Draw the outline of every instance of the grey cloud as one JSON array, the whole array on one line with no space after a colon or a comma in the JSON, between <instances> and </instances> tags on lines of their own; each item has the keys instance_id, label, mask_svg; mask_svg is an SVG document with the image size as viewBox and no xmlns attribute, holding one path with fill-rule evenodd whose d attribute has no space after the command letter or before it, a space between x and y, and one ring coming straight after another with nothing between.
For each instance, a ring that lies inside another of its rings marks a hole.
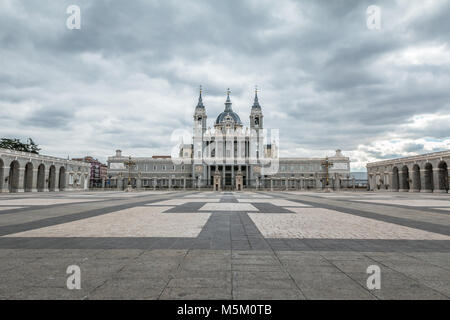
<instances>
[{"instance_id":1,"label":"grey cloud","mask_svg":"<svg viewBox=\"0 0 450 320\"><path fill-rule=\"evenodd\" d=\"M22 121L21 125L25 126L38 127L52 128L57 129L64 129L69 127L71 123L71 119L74 119L72 111L68 110L64 110L56 108L43 108L32 112Z\"/></svg>"},{"instance_id":2,"label":"grey cloud","mask_svg":"<svg viewBox=\"0 0 450 320\"><path fill-rule=\"evenodd\" d=\"M260 102L263 107L266 127L280 128L281 141L290 148L302 148L310 150L333 150L338 147L350 151L379 140L384 140L394 133L404 139L444 139L450 137L450 131L444 121L420 127L406 126L414 116L425 114L437 115L450 113L448 84L450 68L448 64L386 65L380 70L380 64L385 57L409 48L449 44L449 3L444 4L439 10L429 10L402 25L396 26L407 11L422 2L377 1L382 10L383 31L368 31L365 25L365 9L374 1L279 1L275 2L249 1L105 1L77 1L82 11L82 30L70 31L65 28L65 8L74 1L8 1L0 11L0 76L0 134L7 135L16 131L11 122L34 128L53 129L34 131L36 142L45 141L44 149L64 150L68 144L49 135L68 134L78 137L69 146L75 150L101 150L97 156L104 159L117 148L149 152L154 150L170 152L167 142L173 129L190 126L200 83L206 89L204 98L210 125L222 109L227 86L232 89L233 108L238 111L242 120L247 123L252 101L252 88L256 83L261 87ZM403 152L421 152L420 147L412 145L389 155L366 152L371 157L382 158L399 155Z\"/></svg>"},{"instance_id":3,"label":"grey cloud","mask_svg":"<svg viewBox=\"0 0 450 320\"><path fill-rule=\"evenodd\" d=\"M406 144L403 148L404 151L409 153L412 152L417 152L415 153L423 152L424 146L425 145L421 144L409 143L410 144Z\"/></svg>"}]
</instances>

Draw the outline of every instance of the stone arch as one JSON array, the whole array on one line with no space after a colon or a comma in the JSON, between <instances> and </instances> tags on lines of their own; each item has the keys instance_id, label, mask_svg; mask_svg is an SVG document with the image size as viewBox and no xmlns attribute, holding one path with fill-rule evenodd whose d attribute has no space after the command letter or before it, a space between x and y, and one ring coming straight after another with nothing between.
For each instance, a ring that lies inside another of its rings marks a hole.
<instances>
[{"instance_id":1,"label":"stone arch","mask_svg":"<svg viewBox=\"0 0 450 320\"><path fill-rule=\"evenodd\" d=\"M441 161L438 165L439 170L438 173L438 178L439 184L438 182L439 190L444 190L442 191L448 192L449 190L448 171L448 167L446 162L445 161Z\"/></svg>"},{"instance_id":2,"label":"stone arch","mask_svg":"<svg viewBox=\"0 0 450 320\"><path fill-rule=\"evenodd\" d=\"M59 170L59 181L58 186L59 184L59 190L62 191L65 189L66 183L66 170L64 166L61 166Z\"/></svg>"},{"instance_id":3,"label":"stone arch","mask_svg":"<svg viewBox=\"0 0 450 320\"><path fill-rule=\"evenodd\" d=\"M55 191L56 185L56 169L54 165L52 165L49 170L48 185L48 190L51 191Z\"/></svg>"},{"instance_id":4,"label":"stone arch","mask_svg":"<svg viewBox=\"0 0 450 320\"><path fill-rule=\"evenodd\" d=\"M425 190L429 190L431 191L434 189L433 184L433 167L431 163L427 163L425 166L424 178L425 184Z\"/></svg>"},{"instance_id":5,"label":"stone arch","mask_svg":"<svg viewBox=\"0 0 450 320\"><path fill-rule=\"evenodd\" d=\"M33 188L33 164L30 162L29 162L25 165L24 180L24 191L27 192L31 192Z\"/></svg>"},{"instance_id":6,"label":"stone arch","mask_svg":"<svg viewBox=\"0 0 450 320\"><path fill-rule=\"evenodd\" d=\"M403 191L409 191L409 170L407 166L408 165L404 165L401 170L400 181L400 190Z\"/></svg>"},{"instance_id":7,"label":"stone arch","mask_svg":"<svg viewBox=\"0 0 450 320\"><path fill-rule=\"evenodd\" d=\"M20 166L19 162L17 160L13 160L10 165L8 182L9 184L9 191L12 192L17 192L19 191L19 187L20 171L19 173Z\"/></svg>"},{"instance_id":8,"label":"stone arch","mask_svg":"<svg viewBox=\"0 0 450 320\"><path fill-rule=\"evenodd\" d=\"M420 191L421 187L420 168L418 164L415 164L412 169L412 187L413 191L418 192Z\"/></svg>"},{"instance_id":9,"label":"stone arch","mask_svg":"<svg viewBox=\"0 0 450 320\"><path fill-rule=\"evenodd\" d=\"M45 191L45 166L44 164L40 164L38 167L37 180L37 190L38 192L42 192Z\"/></svg>"},{"instance_id":10,"label":"stone arch","mask_svg":"<svg viewBox=\"0 0 450 320\"><path fill-rule=\"evenodd\" d=\"M0 192L4 191L3 190L4 180L5 179L4 176L4 162L0 157Z\"/></svg>"},{"instance_id":11,"label":"stone arch","mask_svg":"<svg viewBox=\"0 0 450 320\"><path fill-rule=\"evenodd\" d=\"M398 191L399 189L399 171L397 167L394 167L392 173L392 191Z\"/></svg>"}]
</instances>

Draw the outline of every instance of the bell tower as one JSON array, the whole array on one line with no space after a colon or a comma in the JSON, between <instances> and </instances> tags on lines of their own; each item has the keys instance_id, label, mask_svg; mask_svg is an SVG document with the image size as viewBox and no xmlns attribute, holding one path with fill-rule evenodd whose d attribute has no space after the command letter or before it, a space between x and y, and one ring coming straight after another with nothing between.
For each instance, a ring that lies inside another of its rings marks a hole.
<instances>
[{"instance_id":1,"label":"bell tower","mask_svg":"<svg viewBox=\"0 0 450 320\"><path fill-rule=\"evenodd\" d=\"M258 89L259 88L255 87L255 94L254 103L251 110L250 119L250 128L259 131L259 129L263 129L263 116L262 112L261 107L258 100Z\"/></svg>"},{"instance_id":2,"label":"bell tower","mask_svg":"<svg viewBox=\"0 0 450 320\"><path fill-rule=\"evenodd\" d=\"M207 117L205 107L203 104L202 99L202 86L200 86L198 103L195 109L194 116L194 131L197 133L203 133L206 131L207 127Z\"/></svg>"},{"instance_id":3,"label":"bell tower","mask_svg":"<svg viewBox=\"0 0 450 320\"><path fill-rule=\"evenodd\" d=\"M196 106L193 118L194 118L193 137L193 155L194 164L192 167L192 177L196 179L198 187L203 184L202 180L206 179L207 176L206 167L203 162L204 153L206 142L204 139L205 134L207 130L207 117L205 107L202 100L202 88L200 85L199 92L199 96L197 106Z\"/></svg>"}]
</instances>

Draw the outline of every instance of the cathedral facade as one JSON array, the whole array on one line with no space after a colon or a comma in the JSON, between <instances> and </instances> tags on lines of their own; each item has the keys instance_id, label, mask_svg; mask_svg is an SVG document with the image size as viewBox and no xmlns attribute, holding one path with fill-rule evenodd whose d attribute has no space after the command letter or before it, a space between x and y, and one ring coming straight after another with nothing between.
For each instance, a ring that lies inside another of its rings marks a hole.
<instances>
[{"instance_id":1,"label":"cathedral facade","mask_svg":"<svg viewBox=\"0 0 450 320\"><path fill-rule=\"evenodd\" d=\"M194 111L192 141L180 143L176 152L170 156L136 157L124 156L119 149L114 156L108 158L108 180L105 184L112 188L124 189L129 185L134 188L151 188L155 189L168 188L205 188L219 190L241 190L246 188L263 189L319 189L327 187L340 188L344 180L349 179L351 161L338 150L334 156L323 158L279 158L279 130L267 130L264 126L264 117L256 89L253 103L250 108L249 126L245 127L239 115L233 111L229 88L227 92L224 110L216 117L212 128L208 126L206 107L203 102L201 88L198 101Z\"/></svg>"}]
</instances>

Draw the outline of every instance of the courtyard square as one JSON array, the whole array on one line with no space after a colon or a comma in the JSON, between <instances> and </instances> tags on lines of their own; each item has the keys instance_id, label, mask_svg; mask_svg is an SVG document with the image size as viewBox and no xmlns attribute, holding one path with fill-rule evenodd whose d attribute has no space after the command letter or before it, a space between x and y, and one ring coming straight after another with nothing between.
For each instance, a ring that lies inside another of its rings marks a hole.
<instances>
[{"instance_id":1,"label":"courtyard square","mask_svg":"<svg viewBox=\"0 0 450 320\"><path fill-rule=\"evenodd\" d=\"M169 191L108 191L0 194L0 299L295 299L450 299L450 194L420 194L385 192L344 192L327 193L302 191L280 192L249 192ZM66 283L69 276L66 271L70 265L80 266L81 289L69 290ZM381 288L372 290L367 287L367 267L376 265L381 271Z\"/></svg>"}]
</instances>

